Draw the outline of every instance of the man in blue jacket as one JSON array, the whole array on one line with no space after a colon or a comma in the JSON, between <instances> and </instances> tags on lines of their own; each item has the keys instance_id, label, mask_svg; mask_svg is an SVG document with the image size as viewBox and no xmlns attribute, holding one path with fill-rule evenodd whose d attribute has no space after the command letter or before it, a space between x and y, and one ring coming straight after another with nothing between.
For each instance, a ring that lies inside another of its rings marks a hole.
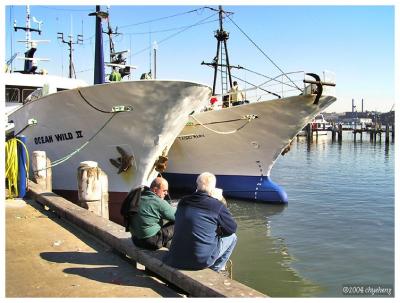
<instances>
[{"instance_id":1,"label":"man in blue jacket","mask_svg":"<svg viewBox=\"0 0 400 303\"><path fill-rule=\"evenodd\" d=\"M204 269L208 267L217 272L225 269L225 265L234 249L237 241L236 231L237 225L229 211L223 203L212 196L216 186L216 177L210 173L206 172L199 175L196 181L197 185L197 191L189 196L184 197L178 204L177 210L175 214L175 228L169 252L166 256L165 261L170 266L181 269L196 270Z\"/></svg>"}]
</instances>

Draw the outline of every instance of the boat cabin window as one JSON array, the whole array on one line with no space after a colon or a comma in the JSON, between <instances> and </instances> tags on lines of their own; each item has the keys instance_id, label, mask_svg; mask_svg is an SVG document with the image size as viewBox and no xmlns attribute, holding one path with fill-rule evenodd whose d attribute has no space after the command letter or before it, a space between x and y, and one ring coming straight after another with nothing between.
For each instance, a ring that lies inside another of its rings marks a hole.
<instances>
[{"instance_id":1,"label":"boat cabin window","mask_svg":"<svg viewBox=\"0 0 400 303\"><path fill-rule=\"evenodd\" d=\"M36 88L34 89L23 89L22 92L22 100L24 100L32 93L36 90Z\"/></svg>"},{"instance_id":2,"label":"boat cabin window","mask_svg":"<svg viewBox=\"0 0 400 303\"><path fill-rule=\"evenodd\" d=\"M17 88L6 88L6 102L20 102L20 90Z\"/></svg>"},{"instance_id":3,"label":"boat cabin window","mask_svg":"<svg viewBox=\"0 0 400 303\"><path fill-rule=\"evenodd\" d=\"M5 98L6 102L17 102L22 103L31 93L35 91L39 87L21 86L6 86L5 93Z\"/></svg>"}]
</instances>

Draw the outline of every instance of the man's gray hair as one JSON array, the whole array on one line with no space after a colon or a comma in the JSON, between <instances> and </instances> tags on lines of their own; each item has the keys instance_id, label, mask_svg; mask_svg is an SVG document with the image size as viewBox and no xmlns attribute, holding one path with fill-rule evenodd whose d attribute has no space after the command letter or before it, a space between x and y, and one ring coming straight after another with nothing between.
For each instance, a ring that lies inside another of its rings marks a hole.
<instances>
[{"instance_id":1,"label":"man's gray hair","mask_svg":"<svg viewBox=\"0 0 400 303\"><path fill-rule=\"evenodd\" d=\"M197 186L197 190L206 192L207 193L211 195L216 186L216 178L213 174L208 172L204 172L198 176L196 182Z\"/></svg>"}]
</instances>

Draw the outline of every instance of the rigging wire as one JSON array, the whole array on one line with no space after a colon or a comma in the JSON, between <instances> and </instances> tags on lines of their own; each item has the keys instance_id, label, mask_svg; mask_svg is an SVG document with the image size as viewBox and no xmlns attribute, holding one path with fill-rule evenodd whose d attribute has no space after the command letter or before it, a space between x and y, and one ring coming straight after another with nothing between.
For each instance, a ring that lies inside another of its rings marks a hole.
<instances>
[{"instance_id":1,"label":"rigging wire","mask_svg":"<svg viewBox=\"0 0 400 303\"><path fill-rule=\"evenodd\" d=\"M268 79L269 80L258 86L262 86L272 81L278 82L280 84L286 85L290 87L298 89L298 87L287 83L288 82L286 82L276 79L282 76L284 74L279 75L275 77L270 77L268 76L257 72L244 67L241 67L241 69L245 70L250 72ZM303 72L304 71L294 71L296 72L292 72L284 73L285 74L291 74ZM292 82L290 78L289 81L293 83L293 80Z\"/></svg>"},{"instance_id":2,"label":"rigging wire","mask_svg":"<svg viewBox=\"0 0 400 303\"><path fill-rule=\"evenodd\" d=\"M153 31L139 32L124 33L123 35L145 35L159 33L167 32L172 31L180 30L188 27L192 25L186 25L184 26L171 28L160 30ZM200 23L197 25L204 25L202 24L212 23L218 21L218 19Z\"/></svg>"},{"instance_id":3,"label":"rigging wire","mask_svg":"<svg viewBox=\"0 0 400 303\"><path fill-rule=\"evenodd\" d=\"M252 86L259 89L264 91L279 98L283 97L275 93L265 89L252 83L245 80L239 77L232 75L232 77L236 79ZM220 71L222 70L218 68L219 72Z\"/></svg>"},{"instance_id":4,"label":"rigging wire","mask_svg":"<svg viewBox=\"0 0 400 303\"><path fill-rule=\"evenodd\" d=\"M171 18L187 14L192 13L198 11L202 11L206 8L202 7L200 8L184 12L171 15L154 19L149 20L136 23L127 25L120 26L119 28L123 28L140 25L154 22Z\"/></svg>"},{"instance_id":5,"label":"rigging wire","mask_svg":"<svg viewBox=\"0 0 400 303\"><path fill-rule=\"evenodd\" d=\"M281 73L287 77L287 78L297 89L301 91L301 90L289 77L271 58L250 38L232 19L228 14L227 16L231 21L239 30L242 34L244 34L247 39L266 57Z\"/></svg>"},{"instance_id":6,"label":"rigging wire","mask_svg":"<svg viewBox=\"0 0 400 303\"><path fill-rule=\"evenodd\" d=\"M158 45L170 39L187 30L200 24L204 21L209 19L219 13L215 13L193 24L188 26L181 30L173 34L172 34L165 38L159 41L157 41ZM149 46L145 48L133 54L133 55L137 55L143 52L148 50L152 46Z\"/></svg>"},{"instance_id":7,"label":"rigging wire","mask_svg":"<svg viewBox=\"0 0 400 303\"><path fill-rule=\"evenodd\" d=\"M63 11L80 12L91 12L94 10L92 9L76 9L58 8L51 6L46 6L38 5L38 7L39 7L52 10Z\"/></svg>"}]
</instances>

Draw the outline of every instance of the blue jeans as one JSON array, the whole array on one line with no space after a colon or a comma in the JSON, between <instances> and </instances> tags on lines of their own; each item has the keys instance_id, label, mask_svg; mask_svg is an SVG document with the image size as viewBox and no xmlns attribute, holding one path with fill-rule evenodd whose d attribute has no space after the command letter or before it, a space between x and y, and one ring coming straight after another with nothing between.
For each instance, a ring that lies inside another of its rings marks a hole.
<instances>
[{"instance_id":1,"label":"blue jeans","mask_svg":"<svg viewBox=\"0 0 400 303\"><path fill-rule=\"evenodd\" d=\"M225 269L225 265L229 259L234 249L237 242L237 237L235 233L229 236L220 238L218 244L218 256L214 264L209 267L211 269L218 272L224 269Z\"/></svg>"}]
</instances>

